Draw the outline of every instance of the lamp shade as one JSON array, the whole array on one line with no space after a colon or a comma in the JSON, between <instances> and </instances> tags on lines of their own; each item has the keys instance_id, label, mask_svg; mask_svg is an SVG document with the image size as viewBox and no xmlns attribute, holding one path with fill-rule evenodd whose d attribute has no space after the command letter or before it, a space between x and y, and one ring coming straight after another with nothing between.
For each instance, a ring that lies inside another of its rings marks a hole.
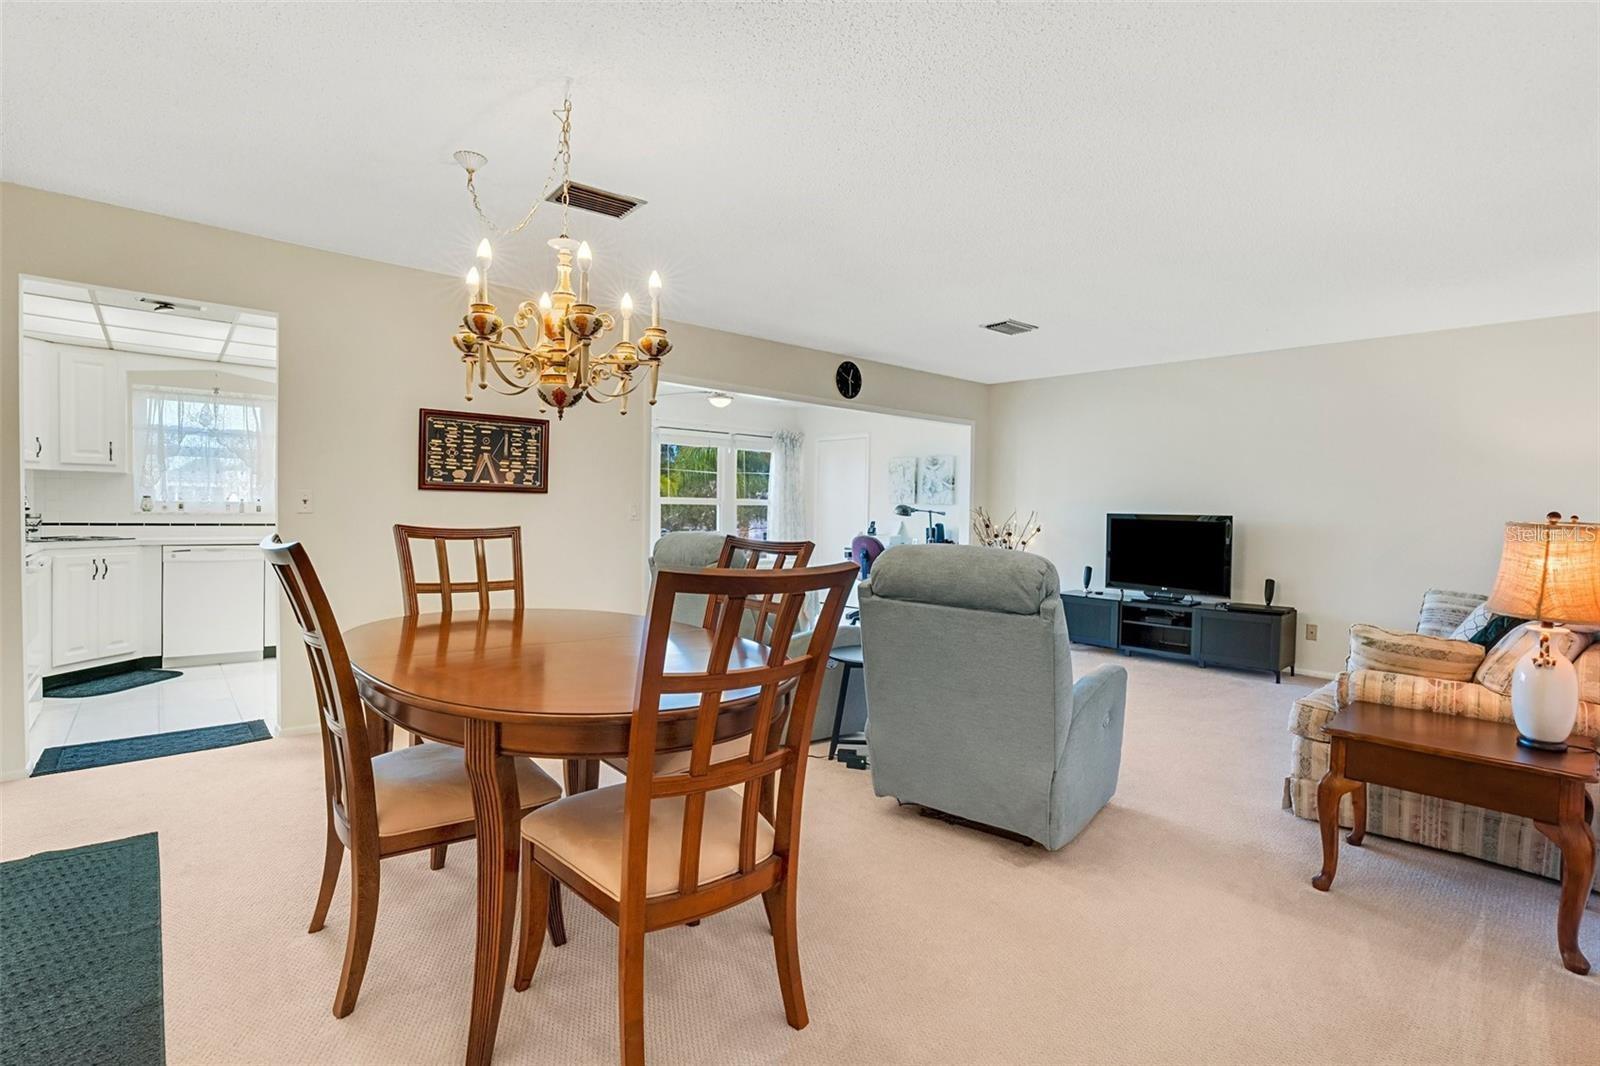
<instances>
[{"instance_id":1,"label":"lamp shade","mask_svg":"<svg viewBox=\"0 0 1600 1066\"><path fill-rule=\"evenodd\" d=\"M1560 522L1555 514L1544 523L1507 523L1500 567L1486 608L1498 614L1542 621L1578 624L1600 624L1600 523Z\"/></svg>"}]
</instances>

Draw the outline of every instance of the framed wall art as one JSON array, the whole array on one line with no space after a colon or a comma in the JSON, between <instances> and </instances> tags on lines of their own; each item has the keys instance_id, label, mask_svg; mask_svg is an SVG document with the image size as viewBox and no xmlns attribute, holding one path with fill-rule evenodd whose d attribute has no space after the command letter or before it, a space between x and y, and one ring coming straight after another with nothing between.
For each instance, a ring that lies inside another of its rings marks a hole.
<instances>
[{"instance_id":1,"label":"framed wall art","mask_svg":"<svg viewBox=\"0 0 1600 1066\"><path fill-rule=\"evenodd\" d=\"M427 409L419 412L418 489L425 489L547 493L548 489L549 420Z\"/></svg>"}]
</instances>

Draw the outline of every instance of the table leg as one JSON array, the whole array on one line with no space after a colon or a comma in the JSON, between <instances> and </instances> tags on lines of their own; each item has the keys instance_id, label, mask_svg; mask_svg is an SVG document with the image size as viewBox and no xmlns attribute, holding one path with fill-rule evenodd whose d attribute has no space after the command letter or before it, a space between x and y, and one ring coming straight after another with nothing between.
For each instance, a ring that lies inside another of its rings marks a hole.
<instances>
[{"instance_id":1,"label":"table leg","mask_svg":"<svg viewBox=\"0 0 1600 1066\"><path fill-rule=\"evenodd\" d=\"M466 1061L471 1066L485 1066L492 1058L512 943L520 846L518 794L512 758L499 752L499 727L494 723L468 719L465 725L465 759L473 796L478 853L477 926L472 1002Z\"/></svg>"},{"instance_id":2,"label":"table leg","mask_svg":"<svg viewBox=\"0 0 1600 1066\"><path fill-rule=\"evenodd\" d=\"M1350 793L1352 799L1353 813L1353 825L1347 839L1352 846L1359 846L1363 843L1367 822L1367 786L1365 782L1360 782Z\"/></svg>"},{"instance_id":3,"label":"table leg","mask_svg":"<svg viewBox=\"0 0 1600 1066\"><path fill-rule=\"evenodd\" d=\"M841 663L838 694L828 753L828 757L830 761L835 759L839 743L842 724L842 718L845 708L847 697L847 689L850 673L850 665L846 663Z\"/></svg>"},{"instance_id":4,"label":"table leg","mask_svg":"<svg viewBox=\"0 0 1600 1066\"><path fill-rule=\"evenodd\" d=\"M1565 968L1584 976L1590 972L1590 964L1579 947L1578 932L1593 881L1596 856L1596 842L1583 815L1588 808L1581 783L1568 785L1561 804L1561 820L1555 825L1535 821L1535 826L1561 850L1563 863L1557 931L1559 948Z\"/></svg>"},{"instance_id":5,"label":"table leg","mask_svg":"<svg viewBox=\"0 0 1600 1066\"><path fill-rule=\"evenodd\" d=\"M566 794L570 796L598 788L600 764L599 760L583 759L567 759L564 764Z\"/></svg>"},{"instance_id":6,"label":"table leg","mask_svg":"<svg viewBox=\"0 0 1600 1066\"><path fill-rule=\"evenodd\" d=\"M1360 783L1343 777L1345 754L1341 740L1336 736L1332 742L1330 768L1318 785L1317 798L1323 857L1322 871L1312 879L1313 886L1320 891L1329 891L1335 875L1338 856L1338 819L1340 800L1345 793L1361 788ZM1365 808L1364 789L1359 803L1363 816ZM1357 824L1364 826L1364 819Z\"/></svg>"}]
</instances>

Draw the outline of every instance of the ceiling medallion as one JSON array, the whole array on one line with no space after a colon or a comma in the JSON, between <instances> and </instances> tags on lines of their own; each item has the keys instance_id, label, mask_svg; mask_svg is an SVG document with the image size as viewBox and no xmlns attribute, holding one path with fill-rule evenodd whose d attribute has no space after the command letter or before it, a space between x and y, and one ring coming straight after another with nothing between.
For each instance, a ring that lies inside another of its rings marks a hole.
<instances>
[{"instance_id":1,"label":"ceiling medallion","mask_svg":"<svg viewBox=\"0 0 1600 1066\"><path fill-rule=\"evenodd\" d=\"M617 318L590 303L589 284L592 256L588 244L569 237L571 98L554 115L561 121L559 143L545 187L521 221L499 236L511 237L528 225L547 196L559 168L561 175L562 234L548 242L556 256L556 287L520 304L510 325L505 323L488 297L492 245L486 236L477 247L477 265L468 272L469 309L453 338L466 369L466 401L472 400L473 385L513 396L535 389L542 405L555 408L559 420L566 409L586 399L599 403L619 400L621 414L627 414L628 396L648 379L650 404L655 404L661 360L673 347L660 320L661 279L655 271L650 274L651 320L636 343L631 340L633 303L626 292L619 301L621 339L602 355L592 354L590 345L617 325ZM479 219L490 233L496 229L480 208L474 177L487 160L479 152L459 151L454 156L467 172L467 187ZM573 289L574 258L578 272L578 290Z\"/></svg>"}]
</instances>

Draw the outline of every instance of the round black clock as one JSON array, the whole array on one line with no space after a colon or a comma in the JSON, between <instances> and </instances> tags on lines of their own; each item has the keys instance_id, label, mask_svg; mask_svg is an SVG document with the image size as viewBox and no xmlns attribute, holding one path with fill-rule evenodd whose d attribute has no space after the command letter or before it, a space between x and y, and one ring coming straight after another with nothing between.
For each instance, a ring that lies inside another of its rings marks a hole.
<instances>
[{"instance_id":1,"label":"round black clock","mask_svg":"<svg viewBox=\"0 0 1600 1066\"><path fill-rule=\"evenodd\" d=\"M841 396L847 399L855 399L860 393L862 382L862 377L859 368L852 362L846 361L840 363L836 371L836 387Z\"/></svg>"}]
</instances>

